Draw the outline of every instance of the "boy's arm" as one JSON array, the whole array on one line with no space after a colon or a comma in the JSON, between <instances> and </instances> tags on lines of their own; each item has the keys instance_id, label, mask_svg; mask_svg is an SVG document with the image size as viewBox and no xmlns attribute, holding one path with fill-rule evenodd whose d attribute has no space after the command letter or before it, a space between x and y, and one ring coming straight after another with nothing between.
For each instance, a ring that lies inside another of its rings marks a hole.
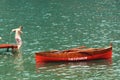
<instances>
[{"instance_id":1,"label":"boy's arm","mask_svg":"<svg viewBox=\"0 0 120 80\"><path fill-rule=\"evenodd\" d=\"M12 29L12 32L15 32L16 30L17 29Z\"/></svg>"},{"instance_id":2,"label":"boy's arm","mask_svg":"<svg viewBox=\"0 0 120 80\"><path fill-rule=\"evenodd\" d=\"M14 33L16 30L17 29L12 29L10 33L11 35L13 31Z\"/></svg>"}]
</instances>

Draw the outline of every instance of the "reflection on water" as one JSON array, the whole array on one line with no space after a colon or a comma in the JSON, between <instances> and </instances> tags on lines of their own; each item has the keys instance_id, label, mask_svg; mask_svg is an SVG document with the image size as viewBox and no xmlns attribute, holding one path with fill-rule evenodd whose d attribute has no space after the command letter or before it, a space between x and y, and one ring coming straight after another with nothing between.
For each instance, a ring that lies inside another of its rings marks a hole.
<instances>
[{"instance_id":1,"label":"reflection on water","mask_svg":"<svg viewBox=\"0 0 120 80\"><path fill-rule=\"evenodd\" d=\"M22 52L21 51L18 51L13 53L14 54L13 57L14 55L14 59L15 69L18 70L23 71L24 70L23 63L24 62L22 56Z\"/></svg>"},{"instance_id":2,"label":"reflection on water","mask_svg":"<svg viewBox=\"0 0 120 80\"><path fill-rule=\"evenodd\" d=\"M102 65L107 66L111 66L112 64L112 59L105 59L101 60L93 60L87 61L73 62L58 62L44 63L45 62L40 63L36 63L37 72L40 72L38 71L42 69L41 68L47 67L51 67L52 64L52 67L57 68L57 67L61 67L61 64L63 67L63 65L67 67L71 67L84 66L94 67Z\"/></svg>"},{"instance_id":3,"label":"reflection on water","mask_svg":"<svg viewBox=\"0 0 120 80\"><path fill-rule=\"evenodd\" d=\"M111 74L113 74L112 63L112 59L107 59L109 60L95 60L89 61L73 62L66 62L48 63L36 64L37 69L36 71L38 74L40 78L50 79L52 80L53 78L49 76L54 76L54 78L58 79L57 78L61 79L70 80L70 79L72 80L76 79L77 80L103 80L103 78L99 78L101 77L99 76L104 77L105 80L107 80L107 77ZM45 75L42 75L43 74Z\"/></svg>"},{"instance_id":4,"label":"reflection on water","mask_svg":"<svg viewBox=\"0 0 120 80\"><path fill-rule=\"evenodd\" d=\"M20 51L14 51L13 53L9 52L6 52L4 51L0 53L0 68L1 66L0 75L0 80L8 80L9 77L9 80L15 80L13 79L18 80L22 80L21 77L22 79L22 75L19 73L22 73L24 70L24 64L23 66L24 62L22 56L22 52Z\"/></svg>"}]
</instances>

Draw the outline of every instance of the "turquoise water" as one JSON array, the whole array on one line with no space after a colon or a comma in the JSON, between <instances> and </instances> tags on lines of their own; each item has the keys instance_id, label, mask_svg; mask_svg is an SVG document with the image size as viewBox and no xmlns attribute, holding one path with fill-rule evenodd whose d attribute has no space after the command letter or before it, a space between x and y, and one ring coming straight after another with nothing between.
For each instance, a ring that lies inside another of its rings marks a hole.
<instances>
[{"instance_id":1,"label":"turquoise water","mask_svg":"<svg viewBox=\"0 0 120 80\"><path fill-rule=\"evenodd\" d=\"M119 80L120 78L120 59L119 61L120 53L120 48L119 50L120 44L120 36L119 38L120 32L120 1L118 0L18 0L0 0L0 32L1 32L0 36L4 39L0 40L0 43L11 43L15 44L14 35L15 34L10 34L11 29L15 28L21 25L24 27L22 36L23 44L20 53L13 55L9 52L5 52L4 48L0 50L0 80L56 80ZM53 50L62 50L80 46L84 45L90 47L108 47L111 41L113 44L113 53L112 60L108 60L86 61L82 62L54 63L41 64L39 68L36 68L35 57L35 52Z\"/></svg>"}]
</instances>

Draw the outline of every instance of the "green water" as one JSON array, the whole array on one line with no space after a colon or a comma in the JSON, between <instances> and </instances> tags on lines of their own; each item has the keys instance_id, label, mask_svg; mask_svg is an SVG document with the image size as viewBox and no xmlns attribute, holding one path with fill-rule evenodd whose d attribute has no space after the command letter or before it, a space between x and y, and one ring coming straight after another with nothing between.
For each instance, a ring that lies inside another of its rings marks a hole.
<instances>
[{"instance_id":1,"label":"green water","mask_svg":"<svg viewBox=\"0 0 120 80\"><path fill-rule=\"evenodd\" d=\"M0 80L120 80L120 51L119 53L120 49L119 50L120 44L120 36L119 38L120 32L120 0L0 0L0 32L1 32L0 36L4 39L0 40L0 43L15 43L14 36L14 34L10 34L11 29L15 28L21 25L24 27L22 37L23 43L20 54L13 55L9 52L5 52L4 48L0 50ZM57 63L49 63L41 65L40 66L39 68L36 68L35 57L34 59L35 53L34 55L35 52L52 50L62 50L80 46L84 45L90 47L106 47L108 46L111 41L113 44L113 56L112 60L107 60L87 61L83 62Z\"/></svg>"}]
</instances>

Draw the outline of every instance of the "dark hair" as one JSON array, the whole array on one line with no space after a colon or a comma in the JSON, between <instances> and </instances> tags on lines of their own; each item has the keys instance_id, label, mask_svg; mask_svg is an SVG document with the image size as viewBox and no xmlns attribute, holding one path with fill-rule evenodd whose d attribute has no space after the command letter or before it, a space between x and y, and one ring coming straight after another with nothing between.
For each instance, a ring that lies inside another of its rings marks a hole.
<instances>
[{"instance_id":1,"label":"dark hair","mask_svg":"<svg viewBox=\"0 0 120 80\"><path fill-rule=\"evenodd\" d=\"M22 29L23 29L23 26L18 27Z\"/></svg>"}]
</instances>

